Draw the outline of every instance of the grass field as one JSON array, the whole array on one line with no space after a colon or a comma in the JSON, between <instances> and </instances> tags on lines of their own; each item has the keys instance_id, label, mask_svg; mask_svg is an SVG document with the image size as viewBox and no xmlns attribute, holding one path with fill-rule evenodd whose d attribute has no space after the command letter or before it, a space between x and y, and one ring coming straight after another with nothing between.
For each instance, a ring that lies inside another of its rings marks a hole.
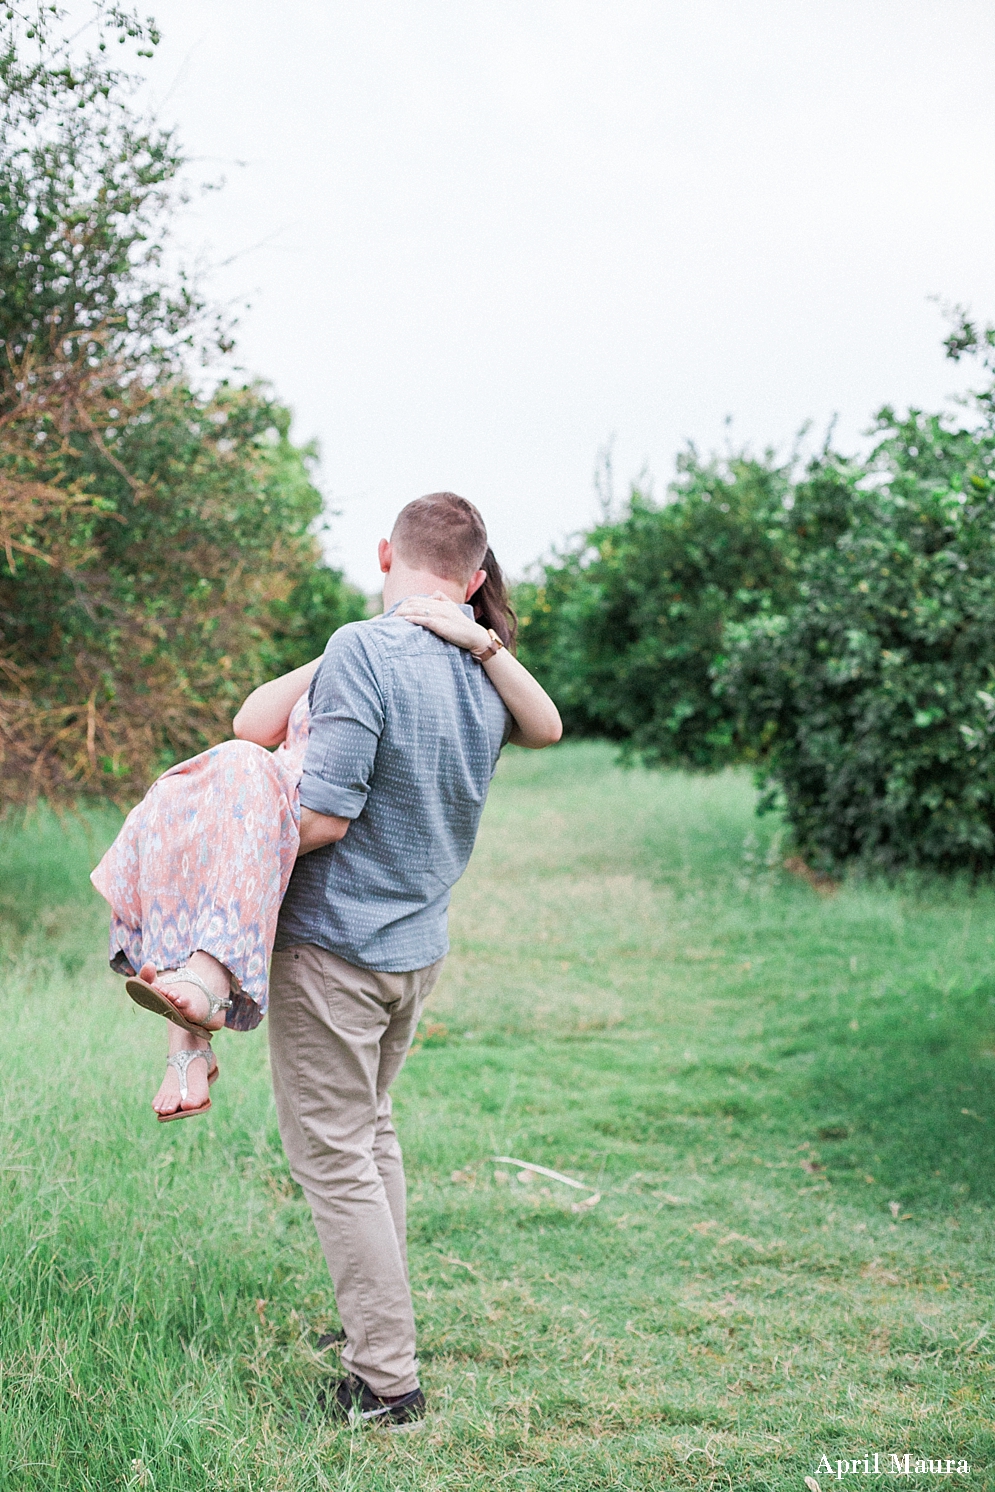
<instances>
[{"instance_id":1,"label":"grass field","mask_svg":"<svg viewBox=\"0 0 995 1492\"><path fill-rule=\"evenodd\" d=\"M312 1342L337 1321L310 1219L281 1157L262 1032L218 1038L222 1076L206 1119L159 1128L147 1105L160 1076L161 1022L131 1006L104 962L104 914L84 875L115 826L110 813L75 825L40 819L0 840L0 915L3 924L0 1213L0 1484L6 1492L347 1489L351 1492L803 1487L806 1474L827 1486L995 1487L995 1249L995 893L956 885L848 886L828 897L781 871L773 823L755 820L746 776L698 779L618 770L607 748L574 744L537 756L512 752L499 770L472 866L453 899L453 955L395 1097L409 1169L413 1284L430 1418L418 1433L392 1437L331 1427L314 1414L314 1392L336 1367ZM873 1478L862 1467L874 1453L920 1459L968 1461L970 1472ZM601 1200L540 1177L525 1185L500 1155L533 1161L587 1181ZM838 1481L837 1460L861 1464Z\"/></svg>"}]
</instances>

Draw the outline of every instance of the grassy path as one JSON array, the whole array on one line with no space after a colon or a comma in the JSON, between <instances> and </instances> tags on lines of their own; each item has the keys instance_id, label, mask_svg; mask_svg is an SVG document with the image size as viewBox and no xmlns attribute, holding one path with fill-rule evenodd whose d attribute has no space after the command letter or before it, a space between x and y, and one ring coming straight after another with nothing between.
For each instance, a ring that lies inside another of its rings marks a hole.
<instances>
[{"instance_id":1,"label":"grassy path","mask_svg":"<svg viewBox=\"0 0 995 1492\"><path fill-rule=\"evenodd\" d=\"M772 826L757 825L745 777L702 780L619 771L605 748L578 745L502 763L472 867L453 900L453 955L396 1096L409 1170L413 1283L432 1418L418 1434L387 1439L335 1429L306 1416L316 1386L335 1366L310 1345L336 1318L307 1211L286 1173L276 1130L262 1033L218 1039L223 1076L207 1119L159 1128L149 1114L163 1034L105 969L102 908L85 890L84 872L114 820L94 818L89 832L39 822L0 841L2 1132L0 1139L0 1485L8 1492L354 1489L358 1492L800 1487L821 1459L861 1461L842 1485L868 1485L863 1456L967 1460L968 1474L902 1476L884 1485L995 1487L995 1307L992 1212L995 1201L995 894L948 886L915 891L850 886L829 899L766 865ZM492 1163L493 1155L521 1157L584 1179L601 1199L577 1210L582 1193Z\"/></svg>"}]
</instances>

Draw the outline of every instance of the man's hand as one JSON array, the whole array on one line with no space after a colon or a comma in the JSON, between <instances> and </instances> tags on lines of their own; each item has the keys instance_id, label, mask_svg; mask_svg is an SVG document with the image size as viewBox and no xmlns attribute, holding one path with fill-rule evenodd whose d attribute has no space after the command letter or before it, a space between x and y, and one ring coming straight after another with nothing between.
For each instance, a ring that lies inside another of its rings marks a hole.
<instances>
[{"instance_id":1,"label":"man's hand","mask_svg":"<svg viewBox=\"0 0 995 1492\"><path fill-rule=\"evenodd\" d=\"M302 805L301 810L299 856L329 844L338 842L344 837L352 821L345 817L322 815Z\"/></svg>"}]
</instances>

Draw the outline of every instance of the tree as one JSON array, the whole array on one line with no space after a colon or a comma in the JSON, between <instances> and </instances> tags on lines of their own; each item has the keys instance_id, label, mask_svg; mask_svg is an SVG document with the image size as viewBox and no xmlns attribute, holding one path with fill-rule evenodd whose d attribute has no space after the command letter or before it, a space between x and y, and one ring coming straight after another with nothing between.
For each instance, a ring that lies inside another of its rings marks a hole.
<instances>
[{"instance_id":1,"label":"tree","mask_svg":"<svg viewBox=\"0 0 995 1492\"><path fill-rule=\"evenodd\" d=\"M323 506L309 471L314 453L290 442L288 413L259 385L192 391L185 375L192 352L206 359L229 338L189 282L166 275L161 260L168 222L181 196L181 157L169 133L136 116L129 103L130 80L105 60L109 38L155 45L155 27L98 1L93 8L94 47L75 56L57 9L41 7L30 23L9 11L0 57L0 641L0 804L94 791L132 799L163 766L227 734L232 710L244 691L320 633L319 605L327 606L328 629L363 613L363 599L322 563L312 528ZM307 626L293 615L294 595L311 598Z\"/></svg>"}]
</instances>

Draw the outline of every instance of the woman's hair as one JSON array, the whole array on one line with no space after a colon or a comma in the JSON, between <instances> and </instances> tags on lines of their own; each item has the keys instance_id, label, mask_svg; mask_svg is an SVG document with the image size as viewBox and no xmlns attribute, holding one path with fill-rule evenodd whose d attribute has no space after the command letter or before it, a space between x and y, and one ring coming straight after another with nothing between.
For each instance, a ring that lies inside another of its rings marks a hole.
<instances>
[{"instance_id":1,"label":"woman's hair","mask_svg":"<svg viewBox=\"0 0 995 1492\"><path fill-rule=\"evenodd\" d=\"M486 571L487 578L470 599L475 618L485 628L493 629L505 644L514 654L517 640L517 617L509 599L507 585L501 568L489 546L479 566Z\"/></svg>"}]
</instances>

